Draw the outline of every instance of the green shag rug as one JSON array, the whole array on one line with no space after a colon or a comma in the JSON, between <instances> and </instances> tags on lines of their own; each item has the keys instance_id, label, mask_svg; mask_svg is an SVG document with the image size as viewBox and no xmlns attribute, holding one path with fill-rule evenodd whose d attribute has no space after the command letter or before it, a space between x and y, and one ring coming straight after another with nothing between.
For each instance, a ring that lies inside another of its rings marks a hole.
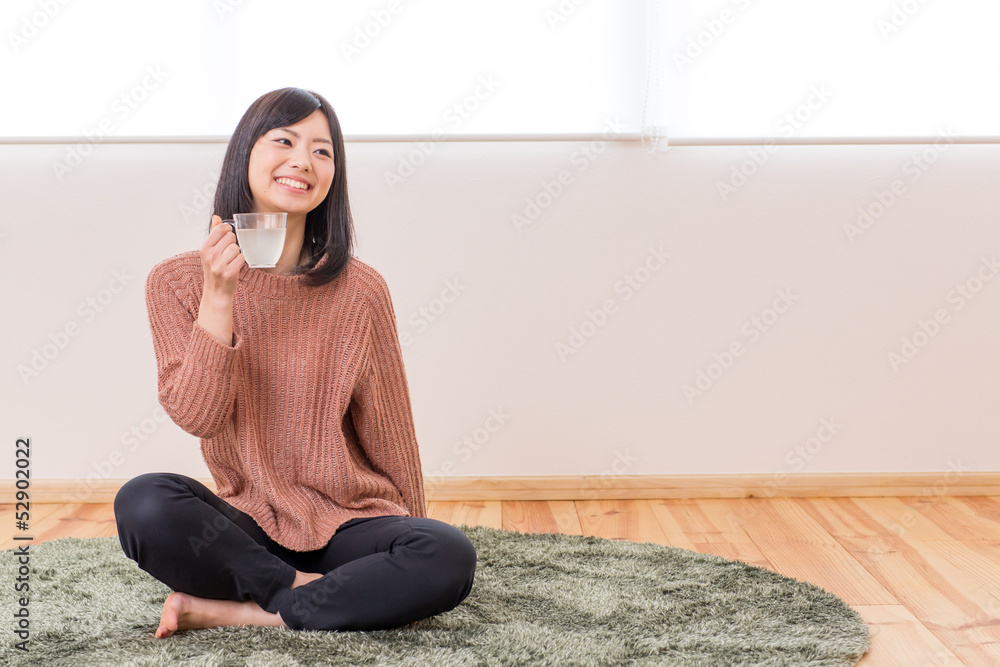
<instances>
[{"instance_id":1,"label":"green shag rug","mask_svg":"<svg viewBox=\"0 0 1000 667\"><path fill-rule=\"evenodd\" d=\"M860 615L839 598L813 584L801 582L755 566L674 547L558 534L532 534L461 525L479 552L476 577L471 594L457 608L402 629L361 632L305 631L258 627L233 627L182 631L164 640L153 637L169 588L138 568L122 551L117 538L62 538L30 547L30 638L28 654L15 648L15 612L21 594L14 591L19 566L14 548L0 554L0 613L4 620L0 664L80 667L86 665L191 666L410 665L423 667L489 665L659 665L696 666L793 665L854 666L869 648L868 630Z\"/></svg>"}]
</instances>

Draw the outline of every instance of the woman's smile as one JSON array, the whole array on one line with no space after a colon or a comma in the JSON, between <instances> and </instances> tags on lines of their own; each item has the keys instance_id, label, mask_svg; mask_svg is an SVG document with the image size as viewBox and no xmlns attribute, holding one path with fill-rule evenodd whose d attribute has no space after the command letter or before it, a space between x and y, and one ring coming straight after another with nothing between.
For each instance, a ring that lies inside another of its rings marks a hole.
<instances>
[{"instance_id":1,"label":"woman's smile","mask_svg":"<svg viewBox=\"0 0 1000 667\"><path fill-rule=\"evenodd\" d=\"M295 193L304 193L312 188L311 184L295 178L289 177L280 177L275 179L276 182L284 188Z\"/></svg>"}]
</instances>

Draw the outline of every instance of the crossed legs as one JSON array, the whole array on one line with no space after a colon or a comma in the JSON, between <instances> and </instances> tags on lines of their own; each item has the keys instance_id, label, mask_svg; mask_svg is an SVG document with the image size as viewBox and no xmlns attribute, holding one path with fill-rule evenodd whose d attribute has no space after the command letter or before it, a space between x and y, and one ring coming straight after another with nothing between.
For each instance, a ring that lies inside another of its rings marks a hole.
<instances>
[{"instance_id":1,"label":"crossed legs","mask_svg":"<svg viewBox=\"0 0 1000 667\"><path fill-rule=\"evenodd\" d=\"M269 613L252 600L246 601L235 601L206 599L176 591L166 598L161 616L160 623L155 633L156 638L166 638L180 630L229 626L268 626L289 628L278 613ZM292 585L292 589L323 577L317 573L305 573L297 571L295 580Z\"/></svg>"},{"instance_id":2,"label":"crossed legs","mask_svg":"<svg viewBox=\"0 0 1000 667\"><path fill-rule=\"evenodd\" d=\"M174 591L166 600L156 637L166 637L181 629L230 625L260 625L302 629L356 630L398 627L455 608L472 590L476 559L474 546L462 532L444 522L418 517L385 516L356 519L341 526L326 547L310 552L293 552L273 542L251 518L222 500L197 480L173 473L146 473L130 480L120 489L114 503L120 543L127 556Z\"/></svg>"}]
</instances>

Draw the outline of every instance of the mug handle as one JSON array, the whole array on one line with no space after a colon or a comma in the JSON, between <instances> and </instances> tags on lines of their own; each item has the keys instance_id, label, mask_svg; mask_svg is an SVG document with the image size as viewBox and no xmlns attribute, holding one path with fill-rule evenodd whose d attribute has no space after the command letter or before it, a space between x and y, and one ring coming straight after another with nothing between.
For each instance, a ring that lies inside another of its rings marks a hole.
<instances>
[{"instance_id":1,"label":"mug handle","mask_svg":"<svg viewBox=\"0 0 1000 667\"><path fill-rule=\"evenodd\" d=\"M236 242L239 246L238 238L238 234L236 234L236 228L234 219L226 219L222 221L225 224L229 224L233 232L237 236L237 240Z\"/></svg>"}]
</instances>

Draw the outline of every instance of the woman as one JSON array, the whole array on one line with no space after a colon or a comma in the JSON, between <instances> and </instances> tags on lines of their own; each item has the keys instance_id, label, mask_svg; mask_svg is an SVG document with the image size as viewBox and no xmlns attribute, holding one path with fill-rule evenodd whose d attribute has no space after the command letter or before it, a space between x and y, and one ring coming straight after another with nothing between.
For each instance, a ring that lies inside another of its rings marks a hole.
<instances>
[{"instance_id":1,"label":"woman","mask_svg":"<svg viewBox=\"0 0 1000 667\"><path fill-rule=\"evenodd\" d=\"M171 473L146 473L129 480L116 495L114 507L120 542L127 556L174 591L167 597L155 636L161 639L183 629L246 625L335 630L389 629L453 609L467 597L473 585L477 553L466 534L426 515L421 467L395 316L386 282L375 269L352 256L353 226L348 203L342 131L334 111L321 95L297 88L283 88L257 98L239 122L224 157L209 234L201 248L163 260L152 269L146 282L146 299L157 363L160 404L180 428L200 438L201 451L217 487L217 495L193 478ZM284 250L273 270L248 267L229 225L221 223L236 212L288 212Z\"/></svg>"}]
</instances>

